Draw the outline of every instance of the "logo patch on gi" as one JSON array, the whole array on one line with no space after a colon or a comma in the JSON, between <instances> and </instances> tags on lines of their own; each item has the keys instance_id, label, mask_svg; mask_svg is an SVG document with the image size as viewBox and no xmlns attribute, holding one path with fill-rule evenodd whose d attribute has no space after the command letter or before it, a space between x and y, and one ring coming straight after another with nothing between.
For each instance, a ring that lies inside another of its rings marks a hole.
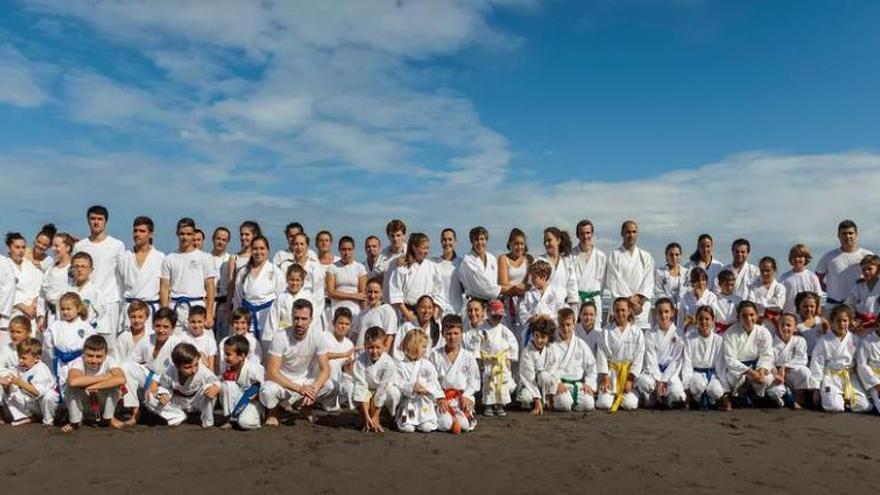
<instances>
[{"instance_id":1,"label":"logo patch on gi","mask_svg":"<svg viewBox=\"0 0 880 495\"><path fill-rule=\"evenodd\" d=\"M77 333L80 338L83 338L85 333L84 329L81 328L77 330Z\"/></svg>"},{"instance_id":2,"label":"logo patch on gi","mask_svg":"<svg viewBox=\"0 0 880 495\"><path fill-rule=\"evenodd\" d=\"M198 269L200 267L200 263L199 260L197 260L193 259L195 260L190 260L189 264L190 268L194 269Z\"/></svg>"},{"instance_id":3,"label":"logo patch on gi","mask_svg":"<svg viewBox=\"0 0 880 495\"><path fill-rule=\"evenodd\" d=\"M167 368L170 364L170 358L166 358L164 361L165 368L166 366Z\"/></svg>"},{"instance_id":4,"label":"logo patch on gi","mask_svg":"<svg viewBox=\"0 0 880 495\"><path fill-rule=\"evenodd\" d=\"M31 384L34 378L34 376L28 376L26 380L29 384Z\"/></svg>"}]
</instances>

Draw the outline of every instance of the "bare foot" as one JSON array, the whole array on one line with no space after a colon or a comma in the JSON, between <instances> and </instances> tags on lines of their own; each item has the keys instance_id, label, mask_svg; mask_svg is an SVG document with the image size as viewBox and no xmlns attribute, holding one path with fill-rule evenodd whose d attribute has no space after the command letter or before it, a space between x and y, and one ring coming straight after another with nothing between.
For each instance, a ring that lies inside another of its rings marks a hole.
<instances>
[{"instance_id":1,"label":"bare foot","mask_svg":"<svg viewBox=\"0 0 880 495\"><path fill-rule=\"evenodd\" d=\"M13 427L20 426L31 423L32 419L28 417L29 418L25 418L18 420L14 421L11 423Z\"/></svg>"},{"instance_id":2,"label":"bare foot","mask_svg":"<svg viewBox=\"0 0 880 495\"><path fill-rule=\"evenodd\" d=\"M279 426L279 422L277 418L278 417L268 417L265 422L266 427L267 426L271 426L275 427Z\"/></svg>"},{"instance_id":3,"label":"bare foot","mask_svg":"<svg viewBox=\"0 0 880 495\"><path fill-rule=\"evenodd\" d=\"M110 421L110 425L114 428L118 429L122 429L128 426L128 422L124 422L114 417Z\"/></svg>"},{"instance_id":4,"label":"bare foot","mask_svg":"<svg viewBox=\"0 0 880 495\"><path fill-rule=\"evenodd\" d=\"M79 426L79 424L74 424L71 423L64 425L61 429L62 432L67 433L71 433L76 430Z\"/></svg>"},{"instance_id":5,"label":"bare foot","mask_svg":"<svg viewBox=\"0 0 880 495\"><path fill-rule=\"evenodd\" d=\"M231 422L228 422L219 427L219 429L224 430L231 430L233 427Z\"/></svg>"}]
</instances>

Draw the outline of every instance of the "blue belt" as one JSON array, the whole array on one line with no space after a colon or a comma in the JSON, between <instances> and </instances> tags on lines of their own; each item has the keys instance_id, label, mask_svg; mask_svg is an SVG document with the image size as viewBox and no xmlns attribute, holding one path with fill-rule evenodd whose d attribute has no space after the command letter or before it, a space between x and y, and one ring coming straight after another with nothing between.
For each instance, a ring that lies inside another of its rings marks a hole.
<instances>
[{"instance_id":1,"label":"blue belt","mask_svg":"<svg viewBox=\"0 0 880 495\"><path fill-rule=\"evenodd\" d=\"M59 392L59 403L63 398L63 389L60 378L60 367L62 363L67 364L83 355L83 350L66 351L62 351L56 348L54 351L53 364L53 373Z\"/></svg>"},{"instance_id":2,"label":"blue belt","mask_svg":"<svg viewBox=\"0 0 880 495\"><path fill-rule=\"evenodd\" d=\"M144 392L144 399L146 399L146 395L153 381L155 376L155 372L152 370L148 370L148 373L145 380L143 394Z\"/></svg>"},{"instance_id":3,"label":"blue belt","mask_svg":"<svg viewBox=\"0 0 880 495\"><path fill-rule=\"evenodd\" d=\"M186 305L188 309L191 307L193 302L197 302L204 301L204 297L194 297L180 296L178 297L172 297L171 300L175 303L172 309L176 312L180 305Z\"/></svg>"},{"instance_id":4,"label":"blue belt","mask_svg":"<svg viewBox=\"0 0 880 495\"><path fill-rule=\"evenodd\" d=\"M707 390L710 383L714 376L714 368L693 368L694 372L702 373L706 377L707 385ZM704 391L700 398L699 403L699 408L704 411L710 409L711 404L709 402L709 398L705 390Z\"/></svg>"},{"instance_id":5,"label":"blue belt","mask_svg":"<svg viewBox=\"0 0 880 495\"><path fill-rule=\"evenodd\" d=\"M664 373L668 367L669 365L669 363L665 364L658 364L659 369L661 373Z\"/></svg>"},{"instance_id":6,"label":"blue belt","mask_svg":"<svg viewBox=\"0 0 880 495\"><path fill-rule=\"evenodd\" d=\"M151 310L151 316L155 314L158 311L160 302L159 300L145 300L143 299L126 297L124 300L125 303L130 304L135 301L139 300L143 302L149 306Z\"/></svg>"},{"instance_id":7,"label":"blue belt","mask_svg":"<svg viewBox=\"0 0 880 495\"><path fill-rule=\"evenodd\" d=\"M742 364L752 369L756 369L758 361L759 360L748 360L746 361L741 361Z\"/></svg>"},{"instance_id":8,"label":"blue belt","mask_svg":"<svg viewBox=\"0 0 880 495\"><path fill-rule=\"evenodd\" d=\"M837 300L829 297L827 299L826 297L826 302L830 304L839 305L844 304L844 301Z\"/></svg>"},{"instance_id":9,"label":"blue belt","mask_svg":"<svg viewBox=\"0 0 880 495\"><path fill-rule=\"evenodd\" d=\"M251 313L251 321L254 329L254 333L257 340L260 341L261 333L259 326L259 314L260 312L270 308L274 301L274 299L264 304L256 305L246 300L242 300L242 307Z\"/></svg>"},{"instance_id":10,"label":"blue belt","mask_svg":"<svg viewBox=\"0 0 880 495\"><path fill-rule=\"evenodd\" d=\"M260 389L261 385L259 382L255 382L245 390L233 409L230 415L230 420L237 421L238 418L243 412L252 399L256 396Z\"/></svg>"}]
</instances>

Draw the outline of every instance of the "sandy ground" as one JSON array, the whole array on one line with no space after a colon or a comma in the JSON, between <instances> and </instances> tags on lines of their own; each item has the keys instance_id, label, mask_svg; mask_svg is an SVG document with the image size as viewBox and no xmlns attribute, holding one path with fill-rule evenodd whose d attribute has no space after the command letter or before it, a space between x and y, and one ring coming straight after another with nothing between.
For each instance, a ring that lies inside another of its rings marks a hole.
<instances>
[{"instance_id":1,"label":"sandy ground","mask_svg":"<svg viewBox=\"0 0 880 495\"><path fill-rule=\"evenodd\" d=\"M86 427L70 435L37 425L0 427L0 466L4 493L260 493L294 490L310 494L408 493L573 493L648 490L665 493L871 493L880 483L880 416L851 414L833 415L810 411L742 410L730 413L674 411L551 414L537 419L523 413L481 420L475 432L459 436L447 434L365 434L355 429L354 415L324 416L314 426L300 419L291 425L251 432L208 430L189 424L176 429L142 426L123 432Z\"/></svg>"}]
</instances>

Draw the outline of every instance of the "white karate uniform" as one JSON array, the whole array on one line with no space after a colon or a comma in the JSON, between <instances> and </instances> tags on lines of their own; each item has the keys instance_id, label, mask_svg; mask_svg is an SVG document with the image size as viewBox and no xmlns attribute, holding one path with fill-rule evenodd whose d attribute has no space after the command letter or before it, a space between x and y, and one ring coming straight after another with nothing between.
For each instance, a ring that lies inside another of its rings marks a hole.
<instances>
[{"instance_id":1,"label":"white karate uniform","mask_svg":"<svg viewBox=\"0 0 880 495\"><path fill-rule=\"evenodd\" d=\"M84 388L70 386L66 383L64 397L64 403L68 411L69 423L78 424L83 421L83 411L89 409L91 401ZM119 387L99 390L95 393L101 419L108 420L113 419L120 391ZM83 358L78 358L71 363L69 368L78 370L86 376L109 374L115 369L122 371L117 361L112 356L107 356L102 364L96 369L85 366Z\"/></svg>"},{"instance_id":2,"label":"white karate uniform","mask_svg":"<svg viewBox=\"0 0 880 495\"><path fill-rule=\"evenodd\" d=\"M289 266L295 262L295 256L293 252L287 249L283 249L278 251L277 251L273 257L272 263L280 269L285 275ZM311 249L307 249L307 257L309 260L317 262L318 258L316 252Z\"/></svg>"},{"instance_id":3,"label":"white karate uniform","mask_svg":"<svg viewBox=\"0 0 880 495\"><path fill-rule=\"evenodd\" d=\"M252 309L249 325L249 332L254 333L258 340L263 341L262 332L267 328L272 306L281 294L286 293L286 279L283 273L274 265L268 261L263 263L256 274L251 271L250 267L246 267L238 272L235 287L235 294L233 298L233 306L237 308L242 307L247 309L249 304ZM314 320L320 312L312 316ZM292 313L292 301L290 310Z\"/></svg>"},{"instance_id":4,"label":"white karate uniform","mask_svg":"<svg viewBox=\"0 0 880 495\"><path fill-rule=\"evenodd\" d=\"M597 373L608 375L611 381L610 388L607 392L597 391L596 409L604 410L611 410L618 394L618 384L621 391L629 375L640 377L643 368L645 349L645 342L643 331L634 324L629 324L622 329L616 325L610 326L603 331L596 353ZM630 392L624 393L619 406L626 410L633 410L638 408L638 398L635 386ZM629 368L626 376L619 376L611 363L629 363Z\"/></svg>"},{"instance_id":5,"label":"white karate uniform","mask_svg":"<svg viewBox=\"0 0 880 495\"><path fill-rule=\"evenodd\" d=\"M685 266L686 275L685 278L685 285L690 286L690 272L694 269L699 267L705 270L708 276L707 281L709 290L715 290L718 275L723 269L725 265L713 257L708 266L701 261L694 262L690 260Z\"/></svg>"},{"instance_id":6,"label":"white karate uniform","mask_svg":"<svg viewBox=\"0 0 880 495\"><path fill-rule=\"evenodd\" d=\"M686 396L684 386L680 378L684 348L684 338L675 325L671 325L665 332L657 327L645 332L644 338L645 344L645 356L642 374L638 376L637 386L647 405L662 400L667 407L686 401ZM666 383L666 396L662 398L656 396L657 381ZM711 293L708 289L705 293Z\"/></svg>"},{"instance_id":7,"label":"white karate uniform","mask_svg":"<svg viewBox=\"0 0 880 495\"><path fill-rule=\"evenodd\" d=\"M768 372L760 383L749 382L755 394L759 397L763 397L767 387L773 382L773 337L766 327L756 324L748 334L739 323L725 332L723 350L726 369L725 376L726 387L735 396L740 394L744 385L747 381L745 374L748 369L764 370ZM745 362L756 361L755 366L748 366Z\"/></svg>"},{"instance_id":8,"label":"white karate uniform","mask_svg":"<svg viewBox=\"0 0 880 495\"><path fill-rule=\"evenodd\" d=\"M397 362L386 353L382 354L374 363L366 353L362 353L355 361L353 367L353 399L355 403L368 403L372 398L373 406L379 408L385 407L391 415L395 415L401 396L398 386L398 371Z\"/></svg>"},{"instance_id":9,"label":"white karate uniform","mask_svg":"<svg viewBox=\"0 0 880 495\"><path fill-rule=\"evenodd\" d=\"M579 322L575 331L575 337L579 338L584 341L588 345L593 356L595 357L599 343L602 338L603 329L596 327L587 332Z\"/></svg>"},{"instance_id":10,"label":"white karate uniform","mask_svg":"<svg viewBox=\"0 0 880 495\"><path fill-rule=\"evenodd\" d=\"M343 370L346 359L339 358L329 360L330 368L330 378L337 393L337 401L336 406L341 406L353 408L353 381L351 375ZM343 337L341 341L337 339L335 335L331 334L328 340L329 352L334 353L347 353L355 346L349 338ZM338 409L331 406L331 410Z\"/></svg>"},{"instance_id":11,"label":"white karate uniform","mask_svg":"<svg viewBox=\"0 0 880 495\"><path fill-rule=\"evenodd\" d=\"M418 324L407 321L403 322L398 328L392 349L392 356L399 361L406 361L405 351L402 346L404 340L407 334L412 331L418 329L425 333L428 338L427 348L424 358L434 349L440 347L445 346L445 341L442 337L441 331L439 323L432 320L427 323L426 327L423 327ZM435 328L432 333L432 326Z\"/></svg>"},{"instance_id":12,"label":"white karate uniform","mask_svg":"<svg viewBox=\"0 0 880 495\"><path fill-rule=\"evenodd\" d=\"M771 283L769 287L765 287L760 280L752 286L748 299L756 304L758 308L758 314L763 317L768 309L773 311L782 312L786 299L786 292L785 287L774 279Z\"/></svg>"},{"instance_id":13,"label":"white karate uniform","mask_svg":"<svg viewBox=\"0 0 880 495\"><path fill-rule=\"evenodd\" d=\"M445 397L445 393L439 384L437 371L428 359L423 357L414 361L407 360L398 363L398 387L400 391L401 397L396 416L396 425L401 432L410 433L416 431L426 433L436 430L439 426L436 408L436 401ZM414 389L418 383L427 389L428 395L416 393Z\"/></svg>"},{"instance_id":14,"label":"white karate uniform","mask_svg":"<svg viewBox=\"0 0 880 495\"><path fill-rule=\"evenodd\" d=\"M807 350L808 356L812 356L815 346L819 339L821 339L824 334L824 326L822 320L818 317L814 319L812 327L803 322L799 322L797 328L798 334L804 338L807 344Z\"/></svg>"},{"instance_id":15,"label":"white karate uniform","mask_svg":"<svg viewBox=\"0 0 880 495\"><path fill-rule=\"evenodd\" d=\"M246 391L254 384L258 385L264 382L264 368L259 364L246 359L243 363L238 373L227 371L222 374L220 384L221 390L219 398L224 416L229 417L233 412ZM229 419L244 430L253 430L261 428L261 416L263 407L259 402L257 393L244 407L236 418Z\"/></svg>"},{"instance_id":16,"label":"white karate uniform","mask_svg":"<svg viewBox=\"0 0 880 495\"><path fill-rule=\"evenodd\" d=\"M405 256L405 248L399 252L395 253L391 251L392 246L387 246L380 252L377 262L376 260L377 271L382 274L383 280L383 303L390 303L390 295L389 291L390 285L390 279L393 269L397 264L398 260L401 256Z\"/></svg>"},{"instance_id":17,"label":"white karate uniform","mask_svg":"<svg viewBox=\"0 0 880 495\"><path fill-rule=\"evenodd\" d=\"M716 401L722 397L726 391L725 380L726 369L723 358L723 337L713 332L707 337L701 336L697 330L688 334L685 338L682 363L681 379L684 387L699 404L704 394L709 405L714 405Z\"/></svg>"},{"instance_id":18,"label":"white karate uniform","mask_svg":"<svg viewBox=\"0 0 880 495\"><path fill-rule=\"evenodd\" d=\"M839 338L830 330L817 343L813 353L810 368L812 375L811 388L819 388L822 408L827 412L844 412L846 404L850 406L852 412L869 412L872 406L857 374L856 357L860 342L860 338L848 331L843 338Z\"/></svg>"},{"instance_id":19,"label":"white karate uniform","mask_svg":"<svg viewBox=\"0 0 880 495\"><path fill-rule=\"evenodd\" d=\"M389 303L393 305L401 303L410 306L415 306L419 298L424 295L429 295L440 308L445 307L445 301L442 294L443 290L441 275L435 263L428 258L419 263L414 263L408 267L395 264L391 270L389 282Z\"/></svg>"},{"instance_id":20,"label":"white karate uniform","mask_svg":"<svg viewBox=\"0 0 880 495\"><path fill-rule=\"evenodd\" d=\"M86 321L100 334L105 338L110 346L111 350L115 350L115 341L116 333L111 331L111 324L110 312L114 306L107 304L103 297L104 292L93 282L89 280L82 286L75 286L71 287L71 292L77 293L88 309L88 314Z\"/></svg>"},{"instance_id":21,"label":"white karate uniform","mask_svg":"<svg viewBox=\"0 0 880 495\"><path fill-rule=\"evenodd\" d=\"M556 264L553 263L549 256L546 254L539 255L537 259L547 262L552 268L548 286L555 289L561 295L565 303L579 303L577 275L575 271L573 262L570 256L559 256Z\"/></svg>"},{"instance_id":22,"label":"white karate uniform","mask_svg":"<svg viewBox=\"0 0 880 495\"><path fill-rule=\"evenodd\" d=\"M440 274L442 299L444 303L440 313L444 316L448 314L460 314L463 306L463 292L458 269L463 259L457 255L451 260L446 260L441 255L430 259L435 263Z\"/></svg>"},{"instance_id":23,"label":"white karate uniform","mask_svg":"<svg viewBox=\"0 0 880 495\"><path fill-rule=\"evenodd\" d=\"M325 284L326 272L325 267L316 260L309 259L304 265L301 264L306 273L300 293L310 294L313 307L313 313L312 318L313 322L321 331L325 330L323 315L325 307Z\"/></svg>"},{"instance_id":24,"label":"white karate uniform","mask_svg":"<svg viewBox=\"0 0 880 495\"><path fill-rule=\"evenodd\" d=\"M261 337L260 344L263 350L267 351L270 344L276 334L293 324L292 314L293 312L293 304L296 300L301 299L313 302L313 295L305 289L301 289L297 294L292 294L286 290L278 295L268 312L269 314L264 328L261 328ZM310 330L321 331L321 326L316 321L314 313Z\"/></svg>"},{"instance_id":25,"label":"white karate uniform","mask_svg":"<svg viewBox=\"0 0 880 495\"><path fill-rule=\"evenodd\" d=\"M726 265L716 273L715 279L710 279L711 287L718 288L717 274L725 270L729 270L735 274L735 279L733 293L743 299L747 299L751 286L760 280L760 268L746 261L738 270L732 263Z\"/></svg>"},{"instance_id":26,"label":"white karate uniform","mask_svg":"<svg viewBox=\"0 0 880 495\"><path fill-rule=\"evenodd\" d=\"M655 302L659 299L664 297L672 300L676 307L678 307L679 301L687 286L685 278L686 274L685 268L679 265L679 275L673 276L668 266L665 264L655 270L655 287L653 301Z\"/></svg>"},{"instance_id":27,"label":"white karate uniform","mask_svg":"<svg viewBox=\"0 0 880 495\"><path fill-rule=\"evenodd\" d=\"M263 352L261 344L250 332L243 335L249 341L249 351L247 357L248 361L254 364L262 364ZM223 338L217 346L217 354L220 360L218 368L221 372L225 371L226 367L224 359L224 350L225 344L231 336Z\"/></svg>"},{"instance_id":28,"label":"white karate uniform","mask_svg":"<svg viewBox=\"0 0 880 495\"><path fill-rule=\"evenodd\" d=\"M128 360L131 359L134 354L134 350L137 344L146 337L147 339L154 333L151 328L146 328L138 337L136 342L130 330L131 329L124 331L118 335L114 356L119 363L123 363Z\"/></svg>"},{"instance_id":29,"label":"white karate uniform","mask_svg":"<svg viewBox=\"0 0 880 495\"><path fill-rule=\"evenodd\" d=\"M602 322L602 296L603 286L606 276L607 255L594 246L588 256L582 252L580 246L574 246L570 258L571 266L576 282L576 288L578 292L578 301L582 303L591 299L596 305L596 320ZM581 298L582 293L590 296Z\"/></svg>"},{"instance_id":30,"label":"white karate uniform","mask_svg":"<svg viewBox=\"0 0 880 495\"><path fill-rule=\"evenodd\" d=\"M553 394L560 379L553 374L556 368L555 355L548 345L541 349L537 349L532 341L522 350L519 361L519 380L520 386L518 399L523 409L532 409L535 400L540 400L542 405L546 405L547 396Z\"/></svg>"},{"instance_id":31,"label":"white karate uniform","mask_svg":"<svg viewBox=\"0 0 880 495\"><path fill-rule=\"evenodd\" d=\"M480 372L475 355L464 348L460 348L454 362L450 360L445 348L436 348L429 355L429 360L437 371L439 384L444 391L447 399L447 404L451 408L455 418L446 410L437 409L438 421L438 430L443 431L451 431L454 423L457 419L462 431L473 431L476 425L476 420L471 409L470 414L465 414L462 409L461 397L467 398L475 406L475 394L480 388Z\"/></svg>"},{"instance_id":32,"label":"white karate uniform","mask_svg":"<svg viewBox=\"0 0 880 495\"><path fill-rule=\"evenodd\" d=\"M608 259L605 286L610 292L613 300L619 297L630 297L637 294L642 296L645 300L640 314L636 315L634 324L639 328L646 329L650 327L649 322L651 311L651 298L655 293L654 282L655 265L653 257L647 252L635 246L631 253L621 246L610 253Z\"/></svg>"},{"instance_id":33,"label":"white karate uniform","mask_svg":"<svg viewBox=\"0 0 880 495\"><path fill-rule=\"evenodd\" d=\"M152 246L142 265L138 266L136 253L132 251L127 251L122 254L116 269L118 279L122 289L121 328L126 330L130 325L128 317L128 307L132 301L136 299L147 303L150 309L147 316L147 326L151 326L153 314L160 308L159 296L161 271L165 254Z\"/></svg>"},{"instance_id":34,"label":"white karate uniform","mask_svg":"<svg viewBox=\"0 0 880 495\"><path fill-rule=\"evenodd\" d=\"M185 253L175 252L167 254L161 263L160 278L169 282L169 304L176 313L178 318L175 330L180 333L186 328L190 306L205 306L206 282L217 280L212 257L200 250L193 250Z\"/></svg>"},{"instance_id":35,"label":"white karate uniform","mask_svg":"<svg viewBox=\"0 0 880 495\"><path fill-rule=\"evenodd\" d=\"M5 331L8 325L8 321L12 316L14 298L15 294L16 278L14 264L7 256L0 255L0 330Z\"/></svg>"},{"instance_id":36,"label":"white karate uniform","mask_svg":"<svg viewBox=\"0 0 880 495\"><path fill-rule=\"evenodd\" d=\"M89 280L101 291L103 303L106 307L106 321L107 331L101 332L107 339L109 335L108 343L113 344L120 327L119 317L120 313L121 290L117 274L117 266L125 251L125 246L123 242L108 235L103 241L93 242L87 237L77 242L74 247L73 253L86 252L92 257L94 269Z\"/></svg>"},{"instance_id":37,"label":"white karate uniform","mask_svg":"<svg viewBox=\"0 0 880 495\"><path fill-rule=\"evenodd\" d=\"M71 322L57 320L48 327L43 336L43 348L44 358L49 365L55 379L60 390L64 390L68 372L71 362L80 356L82 352L84 341L90 336L96 333L92 326L78 318Z\"/></svg>"},{"instance_id":38,"label":"white karate uniform","mask_svg":"<svg viewBox=\"0 0 880 495\"><path fill-rule=\"evenodd\" d=\"M559 394L555 388L551 390L553 397L553 408L558 411L589 411L594 409L595 405L594 395L597 388L597 369L594 355L589 346L585 341L573 336L569 342L559 341L550 344L549 349L552 355L551 359L555 365L553 373L556 383L562 383L566 390ZM589 387L591 392L587 393L584 387Z\"/></svg>"},{"instance_id":39,"label":"white karate uniform","mask_svg":"<svg viewBox=\"0 0 880 495\"><path fill-rule=\"evenodd\" d=\"M70 263L61 267L53 266L43 274L40 290L40 297L45 306L44 310L47 320L47 325L58 318L58 306L60 298L63 294L72 290L73 282L70 273Z\"/></svg>"},{"instance_id":40,"label":"white karate uniform","mask_svg":"<svg viewBox=\"0 0 880 495\"><path fill-rule=\"evenodd\" d=\"M12 386L4 398L4 404L8 410L13 422L27 418L33 415L42 415L42 424L49 426L53 425L59 399L56 389L56 383L48 366L42 362L37 362L31 369L25 369L20 366L16 368L18 374L22 376L26 381L36 388L38 395L34 396L16 386Z\"/></svg>"},{"instance_id":41,"label":"white karate uniform","mask_svg":"<svg viewBox=\"0 0 880 495\"><path fill-rule=\"evenodd\" d=\"M135 346L129 359L121 364L126 377L126 392L123 397L123 405L127 408L134 408L139 406L140 402L139 397L143 398L146 391L153 382L158 383L159 378L172 363L171 354L174 348L182 342L182 337L173 335L169 336L160 349L154 353L156 345L156 335L154 334L140 340Z\"/></svg>"},{"instance_id":42,"label":"white karate uniform","mask_svg":"<svg viewBox=\"0 0 880 495\"><path fill-rule=\"evenodd\" d=\"M212 330L204 329L202 335L196 336L189 332L182 336L181 342L186 342L195 346L203 358L214 357L216 363L216 358L218 354L218 347L216 339Z\"/></svg>"},{"instance_id":43,"label":"white karate uniform","mask_svg":"<svg viewBox=\"0 0 880 495\"><path fill-rule=\"evenodd\" d=\"M862 384L864 388L869 394L875 409L880 412L880 397L877 390L878 385L880 385L880 339L874 331L863 339L857 351L856 356L857 370Z\"/></svg>"},{"instance_id":44,"label":"white karate uniform","mask_svg":"<svg viewBox=\"0 0 880 495\"><path fill-rule=\"evenodd\" d=\"M485 262L478 256L472 252L465 255L459 267L459 278L461 282L466 300L474 298L486 300L498 299L501 291L501 287L498 283L498 272L497 259L490 252L485 254L486 259Z\"/></svg>"},{"instance_id":45,"label":"white karate uniform","mask_svg":"<svg viewBox=\"0 0 880 495\"><path fill-rule=\"evenodd\" d=\"M718 315L718 299L715 293L707 289L703 293L698 299L693 288L688 288L683 295L679 304L676 322L677 327L683 335L690 331L692 325L696 323L696 315L697 309L702 306L708 306L712 308L717 318Z\"/></svg>"},{"instance_id":46,"label":"white karate uniform","mask_svg":"<svg viewBox=\"0 0 880 495\"><path fill-rule=\"evenodd\" d=\"M786 299L783 309L786 312L797 314L797 310L795 303L797 295L803 292L814 292L821 297L824 293L817 275L811 271L806 269L800 272L789 271L783 274L780 279L780 283L785 287Z\"/></svg>"},{"instance_id":47,"label":"white karate uniform","mask_svg":"<svg viewBox=\"0 0 880 495\"><path fill-rule=\"evenodd\" d=\"M541 314L549 317L555 321L557 318L557 312L566 306L564 294L559 291L558 287L547 286L543 291L533 288L525 293L523 298L519 305L518 326L522 330L522 334L517 336L520 341L522 348L528 344L527 331L530 319Z\"/></svg>"},{"instance_id":48,"label":"white karate uniform","mask_svg":"<svg viewBox=\"0 0 880 495\"><path fill-rule=\"evenodd\" d=\"M510 395L514 392L516 385L509 363L519 361L519 346L516 338L510 330L502 324L493 326L488 322L480 328L474 331L471 337L472 342L468 350L473 350L482 363L483 368L482 379L482 401L485 406L498 405L502 406L510 403Z\"/></svg>"},{"instance_id":49,"label":"white karate uniform","mask_svg":"<svg viewBox=\"0 0 880 495\"><path fill-rule=\"evenodd\" d=\"M366 332L370 327L377 326L385 330L386 335L396 335L398 330L398 320L397 313L391 305L387 304L383 304L377 307L367 309L360 313L353 327L352 336L357 348L364 348L364 337Z\"/></svg>"},{"instance_id":50,"label":"white karate uniform","mask_svg":"<svg viewBox=\"0 0 880 495\"><path fill-rule=\"evenodd\" d=\"M784 367L785 377L785 383L771 385L766 392L768 396L782 398L786 392L786 387L790 388L792 391L810 389L811 381L811 373L808 366L807 342L802 336L793 335L787 344L777 337L774 338L773 350L774 354L774 365L777 370Z\"/></svg>"},{"instance_id":51,"label":"white karate uniform","mask_svg":"<svg viewBox=\"0 0 880 495\"><path fill-rule=\"evenodd\" d=\"M345 266L340 260L332 264L329 271L334 277L336 291L348 294L357 294L360 277L366 276L366 268L359 262L353 261ZM356 301L351 300L331 299L330 314L331 323L336 310L341 307L347 307L352 313L352 318L356 317L360 312L360 304Z\"/></svg>"},{"instance_id":52,"label":"white karate uniform","mask_svg":"<svg viewBox=\"0 0 880 495\"><path fill-rule=\"evenodd\" d=\"M11 313L11 317L25 314L18 309L14 307L19 304L30 305L36 300L38 311L40 308L40 302L39 300L43 274L33 263L24 259L20 265L13 264L16 279L15 290L13 298L13 309Z\"/></svg>"},{"instance_id":53,"label":"white karate uniform","mask_svg":"<svg viewBox=\"0 0 880 495\"><path fill-rule=\"evenodd\" d=\"M873 253L867 249L859 248L853 253L844 253L839 247L822 256L816 266L817 275L824 275L824 282L826 286L828 301L831 306L843 303L854 285L861 277L860 261L866 256Z\"/></svg>"},{"instance_id":54,"label":"white karate uniform","mask_svg":"<svg viewBox=\"0 0 880 495\"><path fill-rule=\"evenodd\" d=\"M166 420L169 426L178 426L186 420L189 413L200 413L200 419L203 427L212 427L214 423L214 408L217 398L210 398L205 395L207 389L220 383L217 377L203 365L199 365L194 375L186 378L182 381L177 367L172 364L159 378L159 386L154 394L146 400L145 406L151 411ZM166 405L162 405L157 398L163 395L171 396L171 401Z\"/></svg>"},{"instance_id":55,"label":"white karate uniform","mask_svg":"<svg viewBox=\"0 0 880 495\"><path fill-rule=\"evenodd\" d=\"M294 330L292 326L276 333L268 349L268 357L281 357L281 365L279 371L284 377L296 384L307 384L312 383L318 378L320 371L318 361L319 356L331 352L331 333L310 329L302 340L297 340L294 335ZM304 397L298 393L285 388L279 384L267 379L260 391L260 402L269 409L273 409L280 404L294 406ZM331 406L336 403L336 391L332 382L329 378L317 393L318 398L322 405Z\"/></svg>"},{"instance_id":56,"label":"white karate uniform","mask_svg":"<svg viewBox=\"0 0 880 495\"><path fill-rule=\"evenodd\" d=\"M738 295L734 294L724 295L726 294L717 294L715 319L716 325L716 331L723 334L728 328L734 326L738 321L738 307L742 300Z\"/></svg>"},{"instance_id":57,"label":"white karate uniform","mask_svg":"<svg viewBox=\"0 0 880 495\"><path fill-rule=\"evenodd\" d=\"M845 301L845 303L853 309L859 319L876 318L880 315L880 279L876 282L873 288L869 288L867 283L862 279L854 285Z\"/></svg>"}]
</instances>

